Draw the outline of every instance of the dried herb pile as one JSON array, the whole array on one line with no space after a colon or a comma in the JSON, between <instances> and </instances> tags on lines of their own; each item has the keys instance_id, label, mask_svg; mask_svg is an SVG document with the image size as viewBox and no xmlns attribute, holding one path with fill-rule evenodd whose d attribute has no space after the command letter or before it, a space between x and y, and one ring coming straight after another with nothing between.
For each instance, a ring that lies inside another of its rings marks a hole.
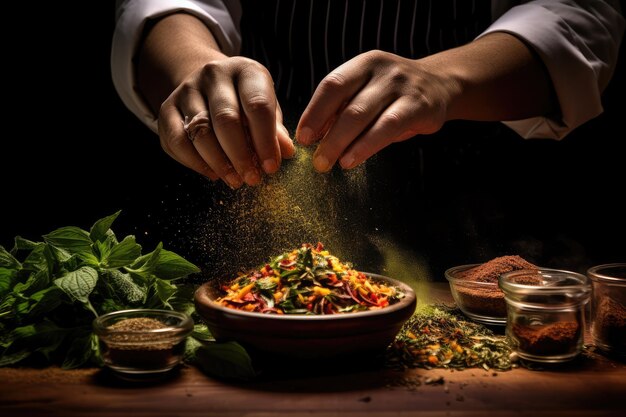
<instances>
[{"instance_id":1,"label":"dried herb pile","mask_svg":"<svg viewBox=\"0 0 626 417\"><path fill-rule=\"evenodd\" d=\"M387 366L396 369L401 369L419 367L428 369L437 368L448 368L461 369L473 367L481 367L485 369L508 370L515 366L511 361L511 349L503 336L494 335L492 331L477 323L467 321L463 319L459 312L446 306L434 305L426 305L418 308L412 318L407 321L388 350L386 358Z\"/></svg>"}]
</instances>

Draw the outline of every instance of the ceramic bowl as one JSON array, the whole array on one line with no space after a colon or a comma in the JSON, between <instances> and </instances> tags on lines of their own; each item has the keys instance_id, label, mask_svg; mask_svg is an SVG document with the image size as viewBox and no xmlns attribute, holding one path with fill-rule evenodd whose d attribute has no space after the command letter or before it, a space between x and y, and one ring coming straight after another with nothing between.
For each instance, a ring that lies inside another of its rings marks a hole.
<instances>
[{"instance_id":1,"label":"ceramic bowl","mask_svg":"<svg viewBox=\"0 0 626 417\"><path fill-rule=\"evenodd\" d=\"M380 353L391 343L405 321L409 319L415 310L416 302L415 292L407 285L397 280L376 274L366 273L371 279L400 288L406 296L394 304L381 309L341 314L325 315L280 315L241 311L223 306L214 301L222 294L215 283L210 281L200 286L195 294L196 311L203 319L217 341L235 341L257 353L277 355L294 358L327 358L370 353Z\"/></svg>"}]
</instances>

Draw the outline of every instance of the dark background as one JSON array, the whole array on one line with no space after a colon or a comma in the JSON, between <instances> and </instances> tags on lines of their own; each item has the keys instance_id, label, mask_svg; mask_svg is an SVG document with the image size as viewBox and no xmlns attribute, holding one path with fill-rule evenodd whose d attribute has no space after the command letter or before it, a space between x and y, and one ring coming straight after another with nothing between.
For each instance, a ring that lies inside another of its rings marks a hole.
<instances>
[{"instance_id":1,"label":"dark background","mask_svg":"<svg viewBox=\"0 0 626 417\"><path fill-rule=\"evenodd\" d=\"M89 2L90 11L81 3L45 3L32 10L14 4L4 14L21 22L20 29L4 34L4 129L0 158L1 195L0 244L11 248L14 235L35 239L59 226L76 225L87 229L96 219L122 209L123 213L114 228L119 235L134 234L145 247L151 248L159 241L208 269L213 261L198 244L194 220L216 202L216 196L228 193L225 187L208 187L207 182L173 161L160 148L157 138L127 111L117 96L110 81L109 60L114 8L107 2ZM402 247L407 247L427 262L433 278L441 279L443 269L462 263L485 261L494 256L517 253L543 265L583 271L594 264L626 260L626 211L622 203L626 188L623 120L626 115L622 102L626 80L623 52L615 76L604 96L605 113L578 129L563 141L523 140L498 123L449 123L438 135L416 140L380 154L371 170L372 210L368 221L392 235ZM408 169L401 168L406 160L419 161Z\"/></svg>"}]
</instances>

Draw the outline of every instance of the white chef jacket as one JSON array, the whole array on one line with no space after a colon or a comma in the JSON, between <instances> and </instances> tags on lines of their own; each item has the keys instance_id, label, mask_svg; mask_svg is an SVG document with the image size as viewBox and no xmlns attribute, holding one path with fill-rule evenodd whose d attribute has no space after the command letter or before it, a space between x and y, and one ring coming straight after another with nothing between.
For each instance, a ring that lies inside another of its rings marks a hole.
<instances>
[{"instance_id":1,"label":"white chef jacket","mask_svg":"<svg viewBox=\"0 0 626 417\"><path fill-rule=\"evenodd\" d=\"M546 138L561 139L574 129L603 112L601 94L614 72L625 23L616 0L538 0L521 2L502 0L492 0L491 14L494 21L479 37L494 32L505 32L516 36L532 47L543 61L551 78L558 101L560 111L553 115L503 122L524 138ZM195 16L205 23L215 37L223 53L230 56L238 54L241 44L241 37L238 25L241 15L241 8L238 1L220 0L125 0L117 2L116 25L113 37L111 57L112 76L115 88L126 106L153 131L157 131L157 120L138 92L135 80L134 57L147 20L182 11Z\"/></svg>"}]
</instances>

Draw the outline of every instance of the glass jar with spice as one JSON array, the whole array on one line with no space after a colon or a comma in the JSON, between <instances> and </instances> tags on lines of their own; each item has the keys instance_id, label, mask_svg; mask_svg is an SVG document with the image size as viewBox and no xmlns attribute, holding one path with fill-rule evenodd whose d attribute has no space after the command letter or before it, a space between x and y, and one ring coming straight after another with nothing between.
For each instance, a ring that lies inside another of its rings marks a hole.
<instances>
[{"instance_id":1,"label":"glass jar with spice","mask_svg":"<svg viewBox=\"0 0 626 417\"><path fill-rule=\"evenodd\" d=\"M112 312L101 316L94 320L93 327L99 339L99 346L105 365L120 375L130 376L153 375L163 374L175 368L181 361L184 351L185 339L193 329L193 320L184 313L167 310L145 309L132 309Z\"/></svg>"},{"instance_id":2,"label":"glass jar with spice","mask_svg":"<svg viewBox=\"0 0 626 417\"><path fill-rule=\"evenodd\" d=\"M589 269L587 273L592 282L593 292L591 307L591 334L595 345L603 351L620 356L626 357L626 263L615 263L595 266Z\"/></svg>"},{"instance_id":3,"label":"glass jar with spice","mask_svg":"<svg viewBox=\"0 0 626 417\"><path fill-rule=\"evenodd\" d=\"M555 363L571 360L581 352L583 346L585 306L589 300L591 288L588 278L584 275L569 271L544 268L533 270L522 270L510 272L500 276L499 285L504 293L507 306L507 321L506 334L513 348L522 359L538 362Z\"/></svg>"}]
</instances>

